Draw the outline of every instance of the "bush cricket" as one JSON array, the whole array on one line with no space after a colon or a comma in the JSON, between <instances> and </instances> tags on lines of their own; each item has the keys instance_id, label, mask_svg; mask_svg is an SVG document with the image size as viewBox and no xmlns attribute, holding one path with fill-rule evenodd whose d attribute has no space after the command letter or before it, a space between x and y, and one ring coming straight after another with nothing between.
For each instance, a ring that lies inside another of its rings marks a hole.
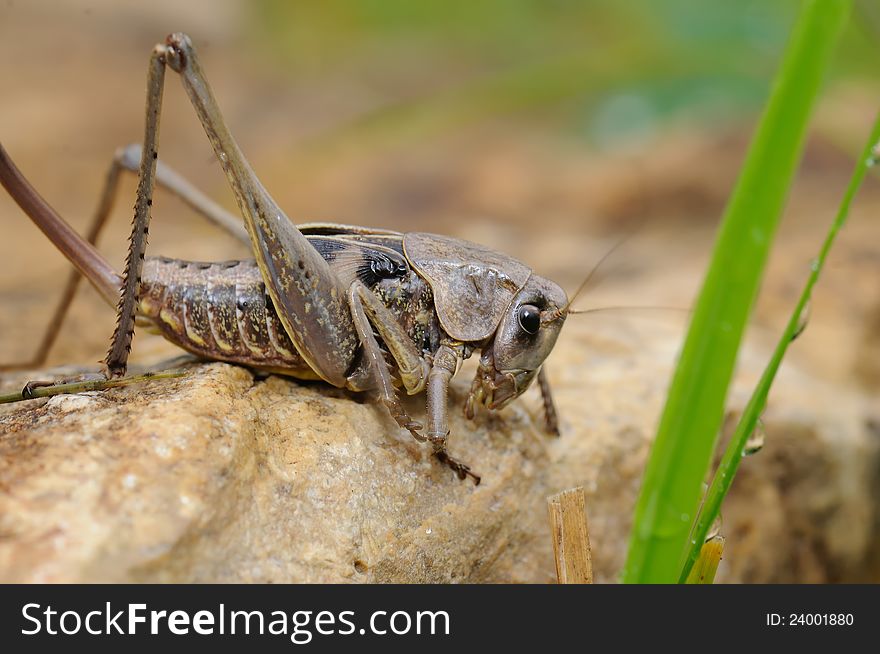
<instances>
[{"instance_id":1,"label":"bush cricket","mask_svg":"<svg viewBox=\"0 0 880 654\"><path fill-rule=\"evenodd\" d=\"M117 323L101 374L109 381L125 376L135 324L160 333L169 341L204 359L224 361L300 379L318 379L344 389L374 392L399 426L430 446L433 455L463 479L481 480L468 465L448 455L448 384L463 360L480 351L479 365L463 410L472 420L479 405L495 411L523 393L537 377L543 397L547 429L557 431L555 411L542 365L555 343L572 304L563 289L512 257L466 241L427 233L407 233L331 223L293 224L262 185L228 129L188 36L176 32L154 48L149 61L144 144L121 149L114 159L94 225L87 238L80 236L37 194L0 146L0 181L27 214L77 269L40 351L44 356L81 273L117 312ZM244 225L158 161L158 135L165 73L168 68L178 74L236 198ZM170 189L208 218L250 245L255 259L208 264L145 255L155 185ZM139 178L132 230L124 272L117 273L92 244L110 211L120 171L137 171ZM410 419L397 397L400 386L409 394L427 393L427 427ZM25 386L25 398L40 381Z\"/></svg>"}]
</instances>

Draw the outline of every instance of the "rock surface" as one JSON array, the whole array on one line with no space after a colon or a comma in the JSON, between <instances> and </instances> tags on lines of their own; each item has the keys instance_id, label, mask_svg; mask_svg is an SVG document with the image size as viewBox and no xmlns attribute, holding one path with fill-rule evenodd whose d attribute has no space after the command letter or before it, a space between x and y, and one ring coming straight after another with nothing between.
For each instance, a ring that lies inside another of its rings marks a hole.
<instances>
[{"instance_id":1,"label":"rock surface","mask_svg":"<svg viewBox=\"0 0 880 654\"><path fill-rule=\"evenodd\" d=\"M196 364L185 378L79 396L63 396L6 407L0 414L0 580L7 582L141 581L246 582L549 582L555 579L545 497L573 485L585 486L597 582L614 582L622 566L632 507L681 328L674 324L640 326L609 320L587 324L571 321L549 367L563 421L563 435L556 440L541 433L537 397L531 394L498 415L468 423L459 412L469 370L460 375L453 394L452 450L484 476L480 487L456 479L368 401L319 384L302 384L276 377L256 381L247 370L223 364ZM761 453L748 459L724 513L728 543L720 578L729 581L821 581L863 578L877 508L872 493L879 467L877 447L864 422L866 398L826 388L799 370L785 369L765 419L769 442ZM747 352L742 380L755 376L764 357ZM411 412L419 416L421 398L413 398Z\"/></svg>"}]
</instances>

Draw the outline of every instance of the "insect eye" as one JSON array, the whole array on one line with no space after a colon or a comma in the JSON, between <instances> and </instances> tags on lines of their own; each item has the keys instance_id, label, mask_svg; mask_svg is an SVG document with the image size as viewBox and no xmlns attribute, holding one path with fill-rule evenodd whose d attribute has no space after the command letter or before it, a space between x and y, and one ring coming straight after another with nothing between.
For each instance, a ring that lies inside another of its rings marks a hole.
<instances>
[{"instance_id":1,"label":"insect eye","mask_svg":"<svg viewBox=\"0 0 880 654\"><path fill-rule=\"evenodd\" d=\"M526 332L531 335L537 334L540 327L540 311L534 305L522 305L518 311L518 319L520 327Z\"/></svg>"}]
</instances>

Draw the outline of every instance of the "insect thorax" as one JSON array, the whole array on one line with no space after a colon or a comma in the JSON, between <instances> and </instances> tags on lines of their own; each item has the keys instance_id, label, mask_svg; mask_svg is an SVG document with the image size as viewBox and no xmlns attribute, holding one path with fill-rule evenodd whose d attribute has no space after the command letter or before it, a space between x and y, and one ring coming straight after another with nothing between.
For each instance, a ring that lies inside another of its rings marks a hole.
<instances>
[{"instance_id":1,"label":"insect thorax","mask_svg":"<svg viewBox=\"0 0 880 654\"><path fill-rule=\"evenodd\" d=\"M439 347L442 334L434 305L434 298L430 286L412 270L408 270L403 276L378 280L371 289L394 314L407 332L411 339L424 353L433 355Z\"/></svg>"}]
</instances>

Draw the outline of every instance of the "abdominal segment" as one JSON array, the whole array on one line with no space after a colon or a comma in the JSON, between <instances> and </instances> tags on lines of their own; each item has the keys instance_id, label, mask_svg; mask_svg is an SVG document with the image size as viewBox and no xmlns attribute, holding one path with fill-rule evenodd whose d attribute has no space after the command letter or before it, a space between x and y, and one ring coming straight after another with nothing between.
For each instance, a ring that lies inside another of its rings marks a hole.
<instances>
[{"instance_id":1,"label":"abdominal segment","mask_svg":"<svg viewBox=\"0 0 880 654\"><path fill-rule=\"evenodd\" d=\"M306 379L318 378L298 353L286 332L266 292L259 269L253 260L232 261L220 263L189 262L161 257L145 259L141 283L139 309L140 314L151 319L165 338L188 351L204 358L232 362Z\"/></svg>"}]
</instances>

